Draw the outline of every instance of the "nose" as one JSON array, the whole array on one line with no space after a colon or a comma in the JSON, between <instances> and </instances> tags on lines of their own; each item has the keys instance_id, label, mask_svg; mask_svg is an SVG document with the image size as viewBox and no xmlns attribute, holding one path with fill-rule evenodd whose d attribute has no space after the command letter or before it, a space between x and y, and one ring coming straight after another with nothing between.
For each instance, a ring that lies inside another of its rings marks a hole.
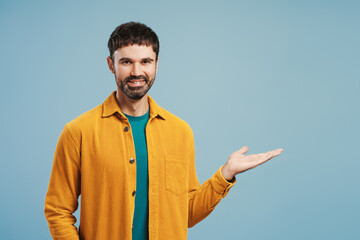
<instances>
[{"instance_id":1,"label":"nose","mask_svg":"<svg viewBox=\"0 0 360 240\"><path fill-rule=\"evenodd\" d=\"M134 63L132 67L131 74L133 76L137 76L141 75L141 71L140 67L138 63Z\"/></svg>"}]
</instances>

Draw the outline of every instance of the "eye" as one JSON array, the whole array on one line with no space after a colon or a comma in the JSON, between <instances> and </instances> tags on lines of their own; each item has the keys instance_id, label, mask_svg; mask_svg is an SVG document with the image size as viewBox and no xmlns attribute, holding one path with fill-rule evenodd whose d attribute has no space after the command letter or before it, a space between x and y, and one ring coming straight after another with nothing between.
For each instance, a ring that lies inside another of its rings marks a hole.
<instances>
[{"instance_id":1,"label":"eye","mask_svg":"<svg viewBox=\"0 0 360 240\"><path fill-rule=\"evenodd\" d=\"M121 62L121 64L126 65L132 64L131 63L131 62L127 60L125 60Z\"/></svg>"},{"instance_id":2,"label":"eye","mask_svg":"<svg viewBox=\"0 0 360 240\"><path fill-rule=\"evenodd\" d=\"M147 60L143 60L143 64L147 64L151 62Z\"/></svg>"}]
</instances>

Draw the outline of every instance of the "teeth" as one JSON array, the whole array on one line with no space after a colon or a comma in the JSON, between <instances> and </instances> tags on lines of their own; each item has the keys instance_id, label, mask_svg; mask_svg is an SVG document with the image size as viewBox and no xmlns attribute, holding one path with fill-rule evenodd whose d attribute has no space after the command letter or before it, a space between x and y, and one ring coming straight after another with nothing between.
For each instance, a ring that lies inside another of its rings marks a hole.
<instances>
[{"instance_id":1,"label":"teeth","mask_svg":"<svg viewBox=\"0 0 360 240\"><path fill-rule=\"evenodd\" d=\"M132 83L138 85L139 85L143 82L141 80L139 81L132 81L134 80L130 81Z\"/></svg>"}]
</instances>

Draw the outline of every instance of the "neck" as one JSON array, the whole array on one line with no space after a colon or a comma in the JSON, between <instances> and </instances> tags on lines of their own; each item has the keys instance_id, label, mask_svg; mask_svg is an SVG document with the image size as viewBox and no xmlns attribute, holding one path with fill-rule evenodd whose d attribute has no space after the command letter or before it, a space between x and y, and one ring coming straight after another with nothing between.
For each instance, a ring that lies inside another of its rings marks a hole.
<instances>
[{"instance_id":1,"label":"neck","mask_svg":"<svg viewBox=\"0 0 360 240\"><path fill-rule=\"evenodd\" d=\"M131 99L124 95L121 90L117 89L116 96L116 100L122 112L128 115L133 116L141 116L145 114L149 109L147 94L140 99L138 100Z\"/></svg>"}]
</instances>

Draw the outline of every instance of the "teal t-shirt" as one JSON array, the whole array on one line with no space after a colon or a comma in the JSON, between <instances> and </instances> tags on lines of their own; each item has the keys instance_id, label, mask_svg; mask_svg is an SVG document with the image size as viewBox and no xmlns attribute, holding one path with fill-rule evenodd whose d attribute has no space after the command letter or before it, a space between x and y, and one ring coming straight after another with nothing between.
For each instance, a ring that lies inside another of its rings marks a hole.
<instances>
[{"instance_id":1,"label":"teal t-shirt","mask_svg":"<svg viewBox=\"0 0 360 240\"><path fill-rule=\"evenodd\" d=\"M148 166L148 160L146 140L145 129L147 123L149 118L149 110L145 115L136 117L125 114L128 119L131 126L135 147L135 151L136 157L135 156L136 172L136 185L135 206L134 217L133 221L132 238L134 240L149 240L148 231Z\"/></svg>"}]
</instances>

